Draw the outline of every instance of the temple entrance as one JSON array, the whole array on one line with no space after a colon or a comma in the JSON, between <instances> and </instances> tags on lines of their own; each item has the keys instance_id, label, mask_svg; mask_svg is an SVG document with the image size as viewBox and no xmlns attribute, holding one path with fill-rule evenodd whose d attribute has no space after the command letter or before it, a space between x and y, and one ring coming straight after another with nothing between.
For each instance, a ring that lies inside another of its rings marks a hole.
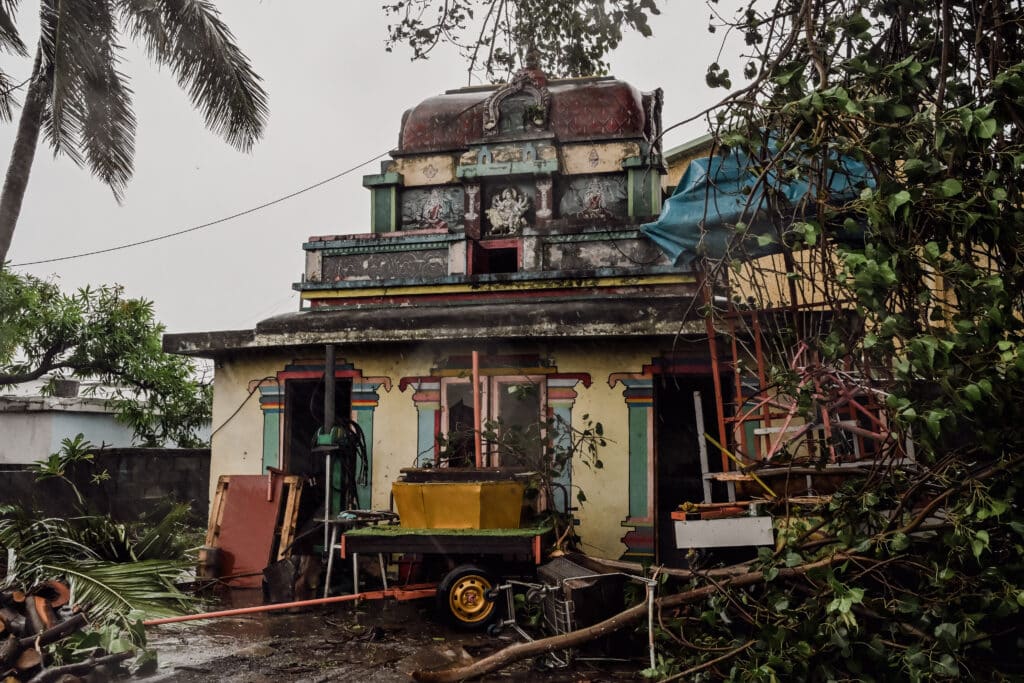
<instances>
[{"instance_id":1,"label":"temple entrance","mask_svg":"<svg viewBox=\"0 0 1024 683\"><path fill-rule=\"evenodd\" d=\"M324 464L318 456L315 460L310 455L316 433L324 424L324 379L290 379L285 382L285 430L283 467L288 473L317 477L322 476ZM335 387L336 423L341 419L351 419L352 380L338 378Z\"/></svg>"},{"instance_id":2,"label":"temple entrance","mask_svg":"<svg viewBox=\"0 0 1024 683\"><path fill-rule=\"evenodd\" d=\"M297 527L301 532L314 526L313 519L323 518L326 480L324 457L312 453L316 432L324 425L324 379L290 379L285 382L284 449L283 468L289 474L299 475L306 478L300 501ZM351 414L352 380L338 378L335 387L336 423L339 418L349 419ZM315 534L305 537L296 544L294 551L298 554L309 554L313 552L313 542L321 536ZM335 501L340 500L340 495L333 493L331 498Z\"/></svg>"}]
</instances>

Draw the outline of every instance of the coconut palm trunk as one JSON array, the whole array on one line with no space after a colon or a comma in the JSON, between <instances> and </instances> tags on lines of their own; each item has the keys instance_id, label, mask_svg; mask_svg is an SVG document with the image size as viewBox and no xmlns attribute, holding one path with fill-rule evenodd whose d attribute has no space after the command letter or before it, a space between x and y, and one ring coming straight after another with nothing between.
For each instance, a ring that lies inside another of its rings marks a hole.
<instances>
[{"instance_id":1,"label":"coconut palm trunk","mask_svg":"<svg viewBox=\"0 0 1024 683\"><path fill-rule=\"evenodd\" d=\"M22 206L40 134L51 73L41 73L42 54L41 48L37 48L33 69L18 125L17 135L13 146L0 200L0 270L4 266Z\"/></svg>"},{"instance_id":2,"label":"coconut palm trunk","mask_svg":"<svg viewBox=\"0 0 1024 683\"><path fill-rule=\"evenodd\" d=\"M212 0L40 0L40 40L0 200L0 270L6 258L20 213L41 132L56 155L64 155L108 186L119 202L132 175L136 124L127 77L121 70L124 37L141 43L152 63L169 68L210 129L239 150L248 151L264 131L267 115L266 92ZM11 18L18 0L1 0L0 5L0 50L28 56ZM10 118L10 103L3 97L6 75L0 68L0 118Z\"/></svg>"}]
</instances>

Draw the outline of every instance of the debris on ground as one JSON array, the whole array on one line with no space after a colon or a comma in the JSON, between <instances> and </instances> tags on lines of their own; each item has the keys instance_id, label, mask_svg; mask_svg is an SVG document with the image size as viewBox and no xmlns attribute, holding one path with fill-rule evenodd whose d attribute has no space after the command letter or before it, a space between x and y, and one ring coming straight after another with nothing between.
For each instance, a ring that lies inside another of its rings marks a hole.
<instances>
[{"instance_id":1,"label":"debris on ground","mask_svg":"<svg viewBox=\"0 0 1024 683\"><path fill-rule=\"evenodd\" d=\"M55 664L51 646L58 646L61 642L88 626L86 615L76 607L69 610L70 590L66 584L51 579L38 584L27 591L14 589L0 592L0 673L5 683L27 682L36 683L85 681L98 670L105 678L109 669L118 667L120 663L134 656L134 651L130 650L114 653L96 653L81 661Z\"/></svg>"}]
</instances>

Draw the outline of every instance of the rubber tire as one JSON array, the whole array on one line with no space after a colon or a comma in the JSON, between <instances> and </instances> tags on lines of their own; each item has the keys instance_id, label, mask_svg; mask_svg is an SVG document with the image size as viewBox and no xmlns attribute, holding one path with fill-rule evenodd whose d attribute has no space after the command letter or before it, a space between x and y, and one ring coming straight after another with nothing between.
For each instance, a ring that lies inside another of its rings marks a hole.
<instances>
[{"instance_id":1,"label":"rubber tire","mask_svg":"<svg viewBox=\"0 0 1024 683\"><path fill-rule=\"evenodd\" d=\"M477 566L468 564L458 566L447 574L439 585L437 595L438 606L447 621L452 625L465 630L480 630L485 628L498 616L499 610L495 602L486 599L485 594L498 584L491 574Z\"/></svg>"}]
</instances>

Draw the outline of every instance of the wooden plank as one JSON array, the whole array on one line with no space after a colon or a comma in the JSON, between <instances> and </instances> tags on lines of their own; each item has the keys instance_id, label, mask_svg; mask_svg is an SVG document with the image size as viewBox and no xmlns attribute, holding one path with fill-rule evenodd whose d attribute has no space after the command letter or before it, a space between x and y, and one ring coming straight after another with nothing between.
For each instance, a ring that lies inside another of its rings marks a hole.
<instances>
[{"instance_id":1,"label":"wooden plank","mask_svg":"<svg viewBox=\"0 0 1024 683\"><path fill-rule=\"evenodd\" d=\"M205 544L206 547L215 547L219 535L221 522L222 522L225 501L230 480L230 477L223 475L219 477L212 508L210 518Z\"/></svg>"},{"instance_id":2,"label":"wooden plank","mask_svg":"<svg viewBox=\"0 0 1024 683\"><path fill-rule=\"evenodd\" d=\"M676 547L681 549L698 548L753 546L768 546L774 544L774 531L771 517L736 517L723 519L687 521L673 520L676 539Z\"/></svg>"},{"instance_id":3,"label":"wooden plank","mask_svg":"<svg viewBox=\"0 0 1024 683\"><path fill-rule=\"evenodd\" d=\"M290 546L294 540L297 525L297 521L302 490L302 478L294 475L284 476L284 485L287 490L287 497L280 530L277 559L281 560L292 555Z\"/></svg>"}]
</instances>

